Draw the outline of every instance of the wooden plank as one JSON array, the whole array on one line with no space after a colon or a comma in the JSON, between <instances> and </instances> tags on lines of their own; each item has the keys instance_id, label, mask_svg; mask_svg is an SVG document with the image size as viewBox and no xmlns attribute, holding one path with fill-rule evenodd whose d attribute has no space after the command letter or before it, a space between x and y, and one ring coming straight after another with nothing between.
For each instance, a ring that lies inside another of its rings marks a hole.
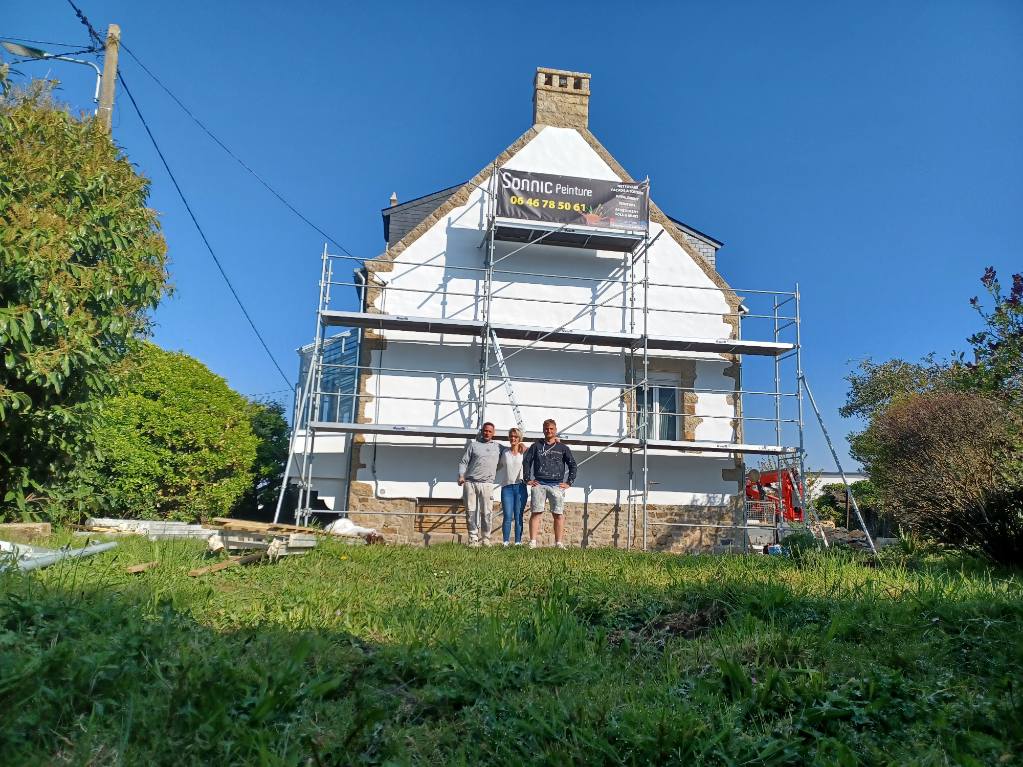
<instances>
[{"instance_id":1,"label":"wooden plank","mask_svg":"<svg viewBox=\"0 0 1023 767\"><path fill-rule=\"evenodd\" d=\"M228 518L214 518L211 523L229 531L239 531L265 533L301 533L325 536L331 536L324 529L284 524L273 524L243 520L236 520Z\"/></svg>"},{"instance_id":2,"label":"wooden plank","mask_svg":"<svg viewBox=\"0 0 1023 767\"><path fill-rule=\"evenodd\" d=\"M267 554L265 550L257 553L238 557L233 557L213 565L194 569L188 572L189 576L194 577L201 576L217 572L234 566L253 563L265 558Z\"/></svg>"},{"instance_id":3,"label":"wooden plank","mask_svg":"<svg viewBox=\"0 0 1023 767\"><path fill-rule=\"evenodd\" d=\"M153 569L159 565L158 561L151 561L144 563L131 566L125 569L128 574L139 574L147 571Z\"/></svg>"}]
</instances>

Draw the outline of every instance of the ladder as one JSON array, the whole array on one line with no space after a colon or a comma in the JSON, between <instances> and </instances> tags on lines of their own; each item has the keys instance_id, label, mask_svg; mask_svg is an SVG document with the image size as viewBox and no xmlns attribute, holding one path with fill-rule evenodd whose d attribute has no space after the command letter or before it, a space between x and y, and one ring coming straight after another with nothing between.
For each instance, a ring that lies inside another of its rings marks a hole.
<instances>
[{"instance_id":1,"label":"ladder","mask_svg":"<svg viewBox=\"0 0 1023 767\"><path fill-rule=\"evenodd\" d=\"M501 374L506 392L513 412L516 423L520 430L524 429L524 424L520 409L518 405L516 397L512 383L509 377L508 367L495 331L491 327L490 332L490 338Z\"/></svg>"}]
</instances>

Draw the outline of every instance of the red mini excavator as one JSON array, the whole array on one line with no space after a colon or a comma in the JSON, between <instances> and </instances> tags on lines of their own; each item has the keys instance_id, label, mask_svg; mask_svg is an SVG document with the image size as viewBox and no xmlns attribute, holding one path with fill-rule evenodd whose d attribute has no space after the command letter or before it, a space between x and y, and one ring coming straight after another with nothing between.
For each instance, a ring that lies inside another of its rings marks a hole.
<instances>
[{"instance_id":1,"label":"red mini excavator","mask_svg":"<svg viewBox=\"0 0 1023 767\"><path fill-rule=\"evenodd\" d=\"M751 470L746 474L745 489L747 519L767 524L772 524L783 520L789 522L803 522L804 514L798 471L793 468L782 468L780 472L776 469L770 470ZM782 479L779 483L779 473Z\"/></svg>"}]
</instances>

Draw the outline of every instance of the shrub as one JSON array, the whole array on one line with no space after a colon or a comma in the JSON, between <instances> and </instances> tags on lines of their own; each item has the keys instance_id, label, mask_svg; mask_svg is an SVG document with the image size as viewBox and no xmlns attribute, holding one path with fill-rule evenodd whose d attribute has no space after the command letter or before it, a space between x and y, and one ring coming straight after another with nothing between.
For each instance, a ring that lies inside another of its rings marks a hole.
<instances>
[{"instance_id":1,"label":"shrub","mask_svg":"<svg viewBox=\"0 0 1023 767\"><path fill-rule=\"evenodd\" d=\"M149 329L147 311L155 307L166 289L165 243L158 230L157 214L146 206L149 184L91 117L76 118L51 99L52 83L34 82L25 90L9 90L0 70L4 95L0 99L0 518L29 515L88 453L99 401L113 390L112 369Z\"/></svg>"},{"instance_id":2,"label":"shrub","mask_svg":"<svg viewBox=\"0 0 1023 767\"><path fill-rule=\"evenodd\" d=\"M289 448L290 431L285 415L285 408L281 403L273 401L250 401L248 408L251 428L257 440L257 451L250 485L235 506L234 514L248 519L260 519L268 516L269 510L275 507L281 486Z\"/></svg>"},{"instance_id":3,"label":"shrub","mask_svg":"<svg viewBox=\"0 0 1023 767\"><path fill-rule=\"evenodd\" d=\"M1023 516L1019 514L1018 496L1023 468L1021 445L1021 420L1019 412L993 397L967 392L937 391L910 396L896 401L872 421L865 434L874 448L871 472L885 508L912 532L937 542L973 548L1004 564L1023 561Z\"/></svg>"},{"instance_id":4,"label":"shrub","mask_svg":"<svg viewBox=\"0 0 1023 767\"><path fill-rule=\"evenodd\" d=\"M126 364L120 376L117 394L105 401L95 439L99 456L88 464L80 478L98 500L96 510L114 517L191 520L227 515L251 483L257 441L250 424L250 403L200 362L184 354L165 351L148 342Z\"/></svg>"}]
</instances>

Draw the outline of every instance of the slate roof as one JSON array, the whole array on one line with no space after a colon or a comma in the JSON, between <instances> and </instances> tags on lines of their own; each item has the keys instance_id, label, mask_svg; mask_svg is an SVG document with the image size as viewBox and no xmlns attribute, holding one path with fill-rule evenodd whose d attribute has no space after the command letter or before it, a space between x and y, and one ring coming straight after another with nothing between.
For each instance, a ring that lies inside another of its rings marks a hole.
<instances>
[{"instance_id":1,"label":"slate roof","mask_svg":"<svg viewBox=\"0 0 1023 767\"><path fill-rule=\"evenodd\" d=\"M381 214L383 219L384 237L388 247L398 242L409 232L441 205L463 186L465 182L392 206L382 209Z\"/></svg>"},{"instance_id":2,"label":"slate roof","mask_svg":"<svg viewBox=\"0 0 1023 767\"><path fill-rule=\"evenodd\" d=\"M439 190L394 206L390 206L381 210L384 239L389 247L398 242L409 232L460 189L464 184L457 184L450 187ZM722 242L671 216L667 216L682 232L703 242L715 251L723 246Z\"/></svg>"}]
</instances>

